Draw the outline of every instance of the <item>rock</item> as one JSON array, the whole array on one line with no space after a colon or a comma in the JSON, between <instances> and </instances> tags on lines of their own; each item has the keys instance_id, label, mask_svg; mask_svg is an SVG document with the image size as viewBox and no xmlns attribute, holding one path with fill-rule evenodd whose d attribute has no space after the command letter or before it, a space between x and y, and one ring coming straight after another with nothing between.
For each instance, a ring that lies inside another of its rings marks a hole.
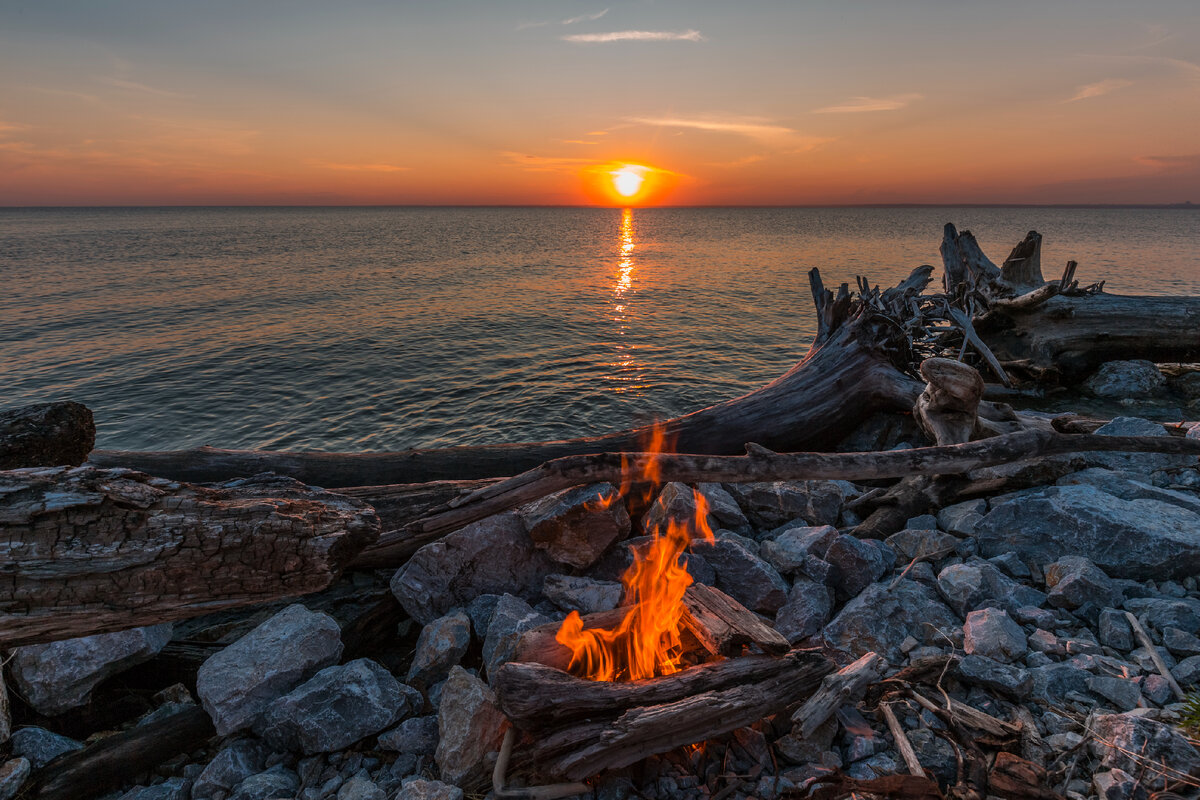
<instances>
[{"instance_id":1,"label":"rock","mask_svg":"<svg viewBox=\"0 0 1200 800\"><path fill-rule=\"evenodd\" d=\"M466 608L467 613L471 620L472 628L476 637L481 640L485 637L492 615L501 595L497 594L483 594L470 601Z\"/></svg>"},{"instance_id":2,"label":"rock","mask_svg":"<svg viewBox=\"0 0 1200 800\"><path fill-rule=\"evenodd\" d=\"M987 561L973 557L965 563L947 565L938 575L938 589L948 603L961 617L965 618L968 612L981 607L991 606L1011 611L1024 606L1041 606L1045 600L1045 594L1010 579Z\"/></svg>"},{"instance_id":3,"label":"rock","mask_svg":"<svg viewBox=\"0 0 1200 800\"><path fill-rule=\"evenodd\" d=\"M1098 632L1100 642L1104 645L1122 652L1127 652L1135 648L1132 630L1123 611L1111 608L1105 608L1100 612Z\"/></svg>"},{"instance_id":4,"label":"rock","mask_svg":"<svg viewBox=\"0 0 1200 800\"><path fill-rule=\"evenodd\" d=\"M444 687L439 710L439 739L435 756L443 780L461 786L483 781L492 768L488 755L499 750L506 721L496 704L495 696L487 686L460 667L453 667Z\"/></svg>"},{"instance_id":5,"label":"rock","mask_svg":"<svg viewBox=\"0 0 1200 800\"><path fill-rule=\"evenodd\" d=\"M1148 796L1146 789L1142 787L1141 782L1119 768L1108 771L1095 773L1092 777L1092 784L1093 790L1098 800L1145 800Z\"/></svg>"},{"instance_id":6,"label":"rock","mask_svg":"<svg viewBox=\"0 0 1200 800\"><path fill-rule=\"evenodd\" d=\"M832 591L824 585L804 578L798 578L788 594L787 601L778 611L775 621L775 628L794 645L802 640L819 633L831 616L833 605Z\"/></svg>"},{"instance_id":7,"label":"rock","mask_svg":"<svg viewBox=\"0 0 1200 800\"><path fill-rule=\"evenodd\" d=\"M845 770L845 774L852 778L860 780L868 780L883 776L895 774L900 771L900 764L889 753L880 753L855 763Z\"/></svg>"},{"instance_id":8,"label":"rock","mask_svg":"<svg viewBox=\"0 0 1200 800\"><path fill-rule=\"evenodd\" d=\"M968 655L958 661L956 670L963 682L1003 693L1018 701L1028 697L1033 687L1033 676L1028 670L979 655Z\"/></svg>"},{"instance_id":9,"label":"rock","mask_svg":"<svg viewBox=\"0 0 1200 800\"><path fill-rule=\"evenodd\" d=\"M1178 658L1200 655L1200 638L1179 629L1171 627L1167 627L1162 630L1163 644L1172 654Z\"/></svg>"},{"instance_id":10,"label":"rock","mask_svg":"<svg viewBox=\"0 0 1200 800\"><path fill-rule=\"evenodd\" d=\"M1032 697L1052 707L1064 705L1068 693L1085 693L1089 690L1088 681L1090 676L1088 672L1066 663L1055 663L1029 670L1033 678Z\"/></svg>"},{"instance_id":11,"label":"rock","mask_svg":"<svg viewBox=\"0 0 1200 800\"><path fill-rule=\"evenodd\" d=\"M1140 360L1113 361L1103 364L1092 376L1087 379L1084 385L1090 392L1099 397L1124 398L1139 398L1159 392L1165 387L1166 379L1158 368L1152 361Z\"/></svg>"},{"instance_id":12,"label":"rock","mask_svg":"<svg viewBox=\"0 0 1200 800\"><path fill-rule=\"evenodd\" d=\"M1145 647L1139 647L1129 653L1129 660L1136 664L1144 671L1148 673L1155 672L1157 667L1149 649ZM1164 664L1170 669L1176 666L1177 662L1165 648L1157 645L1154 649Z\"/></svg>"},{"instance_id":13,"label":"rock","mask_svg":"<svg viewBox=\"0 0 1200 800\"><path fill-rule=\"evenodd\" d=\"M736 500L752 523L762 529L773 529L793 520L802 519L811 526L836 525L844 497L843 488L834 481L813 480L809 481L787 481L729 484L724 486Z\"/></svg>"},{"instance_id":14,"label":"rock","mask_svg":"<svg viewBox=\"0 0 1200 800\"><path fill-rule=\"evenodd\" d=\"M184 777L177 776L168 778L162 782L151 786L135 786L120 796L120 800L188 800L192 785L192 781Z\"/></svg>"},{"instance_id":15,"label":"rock","mask_svg":"<svg viewBox=\"0 0 1200 800\"><path fill-rule=\"evenodd\" d=\"M523 600L515 596L506 594L502 596L496 607L483 644L483 659L489 677L502 664L510 659L523 633L535 627L552 622L550 618L538 613Z\"/></svg>"},{"instance_id":16,"label":"rock","mask_svg":"<svg viewBox=\"0 0 1200 800\"><path fill-rule=\"evenodd\" d=\"M30 761L22 757L18 757L5 762L0 768L0 800L11 800L18 794L31 772Z\"/></svg>"},{"instance_id":17,"label":"rock","mask_svg":"<svg viewBox=\"0 0 1200 800\"><path fill-rule=\"evenodd\" d=\"M276 750L300 751L307 755L341 750L366 737L376 734L419 710L425 700L419 692L401 684L384 668L370 659L362 658L343 665L327 667L307 681L269 705L255 729Z\"/></svg>"},{"instance_id":18,"label":"rock","mask_svg":"<svg viewBox=\"0 0 1200 800\"><path fill-rule=\"evenodd\" d=\"M615 542L628 536L631 523L623 501L615 487L606 482L568 489L545 497L522 508L520 512L534 546L544 551L556 562L581 569L589 567Z\"/></svg>"},{"instance_id":19,"label":"rock","mask_svg":"<svg viewBox=\"0 0 1200 800\"><path fill-rule=\"evenodd\" d=\"M239 739L222 748L195 779L191 791L192 800L206 800L219 793L226 795L247 778L262 771L265 767L267 752L258 741L250 739Z\"/></svg>"},{"instance_id":20,"label":"rock","mask_svg":"<svg viewBox=\"0 0 1200 800\"><path fill-rule=\"evenodd\" d=\"M1170 435L1161 424L1143 418L1122 416L1115 418L1095 431L1095 435L1114 436L1147 436L1158 437Z\"/></svg>"},{"instance_id":21,"label":"rock","mask_svg":"<svg viewBox=\"0 0 1200 800\"><path fill-rule=\"evenodd\" d=\"M641 527L645 534L650 535L665 533L670 523L688 528L693 531L697 530L697 507L695 491L687 484L676 482L667 482L641 518ZM713 524L716 520L707 514L704 523L711 530L715 530L718 526Z\"/></svg>"},{"instance_id":22,"label":"rock","mask_svg":"<svg viewBox=\"0 0 1200 800\"><path fill-rule=\"evenodd\" d=\"M961 536L972 536L977 524L987 512L987 501L979 499L959 503L942 508L937 515L937 524L939 528L949 533Z\"/></svg>"},{"instance_id":23,"label":"rock","mask_svg":"<svg viewBox=\"0 0 1200 800\"><path fill-rule=\"evenodd\" d=\"M471 637L471 620L463 610L457 610L425 625L417 641L413 661L405 679L409 684L419 688L429 686L445 678L451 666L458 664L469 648Z\"/></svg>"},{"instance_id":24,"label":"rock","mask_svg":"<svg viewBox=\"0 0 1200 800\"><path fill-rule=\"evenodd\" d=\"M834 539L823 559L835 568L833 587L836 595L841 599L846 599L856 596L870 584L882 577L888 570L890 565L880 549L851 535L841 535Z\"/></svg>"},{"instance_id":25,"label":"rock","mask_svg":"<svg viewBox=\"0 0 1200 800\"><path fill-rule=\"evenodd\" d=\"M14 732L11 737L12 754L28 759L33 769L39 769L60 755L82 749L83 745L75 740L39 727L25 727Z\"/></svg>"},{"instance_id":26,"label":"rock","mask_svg":"<svg viewBox=\"0 0 1200 800\"><path fill-rule=\"evenodd\" d=\"M932 514L922 514L908 519L905 524L905 529L917 529L921 530L936 529L937 525L937 517Z\"/></svg>"},{"instance_id":27,"label":"rock","mask_svg":"<svg viewBox=\"0 0 1200 800\"><path fill-rule=\"evenodd\" d=\"M1124 603L1124 608L1153 628L1160 631L1168 627L1173 627L1188 633L1196 634L1200 629L1200 602L1189 599L1179 599L1144 597L1127 599Z\"/></svg>"},{"instance_id":28,"label":"rock","mask_svg":"<svg viewBox=\"0 0 1200 800\"><path fill-rule=\"evenodd\" d=\"M958 538L937 530L927 529L904 529L887 538L886 543L905 562L920 557L936 560L953 554L959 542Z\"/></svg>"},{"instance_id":29,"label":"rock","mask_svg":"<svg viewBox=\"0 0 1200 800\"><path fill-rule=\"evenodd\" d=\"M693 542L692 551L699 554L713 567L716 574L716 586L746 607L756 612L773 615L783 606L787 598L788 585L773 567L753 553L736 535L726 531L718 531L714 542Z\"/></svg>"},{"instance_id":30,"label":"rock","mask_svg":"<svg viewBox=\"0 0 1200 800\"><path fill-rule=\"evenodd\" d=\"M823 638L829 646L858 657L874 650L894 664L900 662L904 655L899 646L909 635L924 644L947 644L950 633L960 629L960 623L952 611L925 585L902 578L894 584L883 582L872 584L845 606L824 629Z\"/></svg>"},{"instance_id":31,"label":"rock","mask_svg":"<svg viewBox=\"0 0 1200 800\"><path fill-rule=\"evenodd\" d=\"M749 533L751 529L750 523L732 495L720 483L700 483L694 488L704 496L708 504L710 517L717 524L710 526L714 529L723 528L745 535Z\"/></svg>"},{"instance_id":32,"label":"rock","mask_svg":"<svg viewBox=\"0 0 1200 800\"><path fill-rule=\"evenodd\" d=\"M808 559L815 558L823 560L830 545L839 535L837 529L829 525L817 526L809 526L797 523L791 523L775 530L762 542L759 555L781 573L790 574L802 569Z\"/></svg>"},{"instance_id":33,"label":"rock","mask_svg":"<svg viewBox=\"0 0 1200 800\"><path fill-rule=\"evenodd\" d=\"M1053 611L1029 606L1021 606L1009 613L1021 625L1032 625L1038 628L1051 629L1059 625L1059 618Z\"/></svg>"},{"instance_id":34,"label":"rock","mask_svg":"<svg viewBox=\"0 0 1200 800\"><path fill-rule=\"evenodd\" d=\"M56 715L86 703L92 689L106 679L157 655L172 638L173 625L166 624L14 648L9 669L14 687L37 712L47 715Z\"/></svg>"},{"instance_id":35,"label":"rock","mask_svg":"<svg viewBox=\"0 0 1200 800\"><path fill-rule=\"evenodd\" d=\"M941 785L951 785L956 781L958 761L954 747L927 727L907 732L907 737L921 765L932 773Z\"/></svg>"},{"instance_id":36,"label":"rock","mask_svg":"<svg viewBox=\"0 0 1200 800\"><path fill-rule=\"evenodd\" d=\"M1091 675L1088 679L1089 689L1094 693L1110 701L1117 711L1128 711L1136 708L1142 697L1140 688L1132 680L1103 675Z\"/></svg>"},{"instance_id":37,"label":"rock","mask_svg":"<svg viewBox=\"0 0 1200 800\"><path fill-rule=\"evenodd\" d=\"M400 725L378 737L378 745L381 750L424 755L432 755L435 751L438 740L438 717L434 715L419 717L412 717L403 721Z\"/></svg>"},{"instance_id":38,"label":"rock","mask_svg":"<svg viewBox=\"0 0 1200 800\"><path fill-rule=\"evenodd\" d=\"M1038 652L1061 656L1066 655L1066 651L1065 644L1061 641L1051 632L1048 630L1038 628L1026 638L1029 649Z\"/></svg>"},{"instance_id":39,"label":"rock","mask_svg":"<svg viewBox=\"0 0 1200 800\"><path fill-rule=\"evenodd\" d=\"M543 585L543 594L556 606L564 612L576 611L584 615L613 609L619 605L623 594L623 585L617 582L595 580L591 578L555 574L547 576Z\"/></svg>"},{"instance_id":40,"label":"rock","mask_svg":"<svg viewBox=\"0 0 1200 800\"><path fill-rule=\"evenodd\" d=\"M1101 767L1105 769L1119 769L1138 774L1145 763L1164 763L1179 773L1192 776L1200 776L1200 753L1172 726L1135 714L1095 715L1092 721L1092 736L1088 744L1092 754L1101 760Z\"/></svg>"},{"instance_id":41,"label":"rock","mask_svg":"<svg viewBox=\"0 0 1200 800\"><path fill-rule=\"evenodd\" d=\"M1064 556L1045 568L1046 584L1050 589L1047 600L1048 604L1057 608L1076 609L1090 602L1101 608L1119 605L1123 599L1122 595L1107 575L1088 559L1081 556Z\"/></svg>"},{"instance_id":42,"label":"rock","mask_svg":"<svg viewBox=\"0 0 1200 800\"><path fill-rule=\"evenodd\" d=\"M96 432L92 412L82 404L71 401L59 401L32 405L0 412L0 471L34 467L77 466L84 462L94 446Z\"/></svg>"},{"instance_id":43,"label":"rock","mask_svg":"<svg viewBox=\"0 0 1200 800\"><path fill-rule=\"evenodd\" d=\"M1179 661L1174 667L1169 668L1173 676L1181 686L1196 686L1200 685L1200 656L1193 656Z\"/></svg>"},{"instance_id":44,"label":"rock","mask_svg":"<svg viewBox=\"0 0 1200 800\"><path fill-rule=\"evenodd\" d=\"M1174 697L1174 691L1170 684L1162 675L1152 674L1144 677L1141 683L1141 690L1144 697L1153 704L1160 707L1172 701Z\"/></svg>"},{"instance_id":45,"label":"rock","mask_svg":"<svg viewBox=\"0 0 1200 800\"><path fill-rule=\"evenodd\" d=\"M634 561L635 554L645 555L653 542L653 537L644 536L633 538L620 543L606 554L588 573L592 579L615 582L619 581ZM685 552L682 555L684 567L696 582L711 586L716 584L716 574L713 568L704 557L697 552ZM700 545L693 542L693 550L698 549ZM739 541L754 542L738 537Z\"/></svg>"},{"instance_id":46,"label":"rock","mask_svg":"<svg viewBox=\"0 0 1200 800\"><path fill-rule=\"evenodd\" d=\"M391 589L408 614L422 624L427 624L456 607L463 607L480 594L513 594L528 600L535 599L547 575L559 571L546 553L535 547L518 515L508 512L478 521L420 549L392 578Z\"/></svg>"},{"instance_id":47,"label":"rock","mask_svg":"<svg viewBox=\"0 0 1200 800\"><path fill-rule=\"evenodd\" d=\"M426 780L417 778L406 781L394 800L463 800L464 795L462 790L454 786L438 781Z\"/></svg>"},{"instance_id":48,"label":"rock","mask_svg":"<svg viewBox=\"0 0 1200 800\"><path fill-rule=\"evenodd\" d=\"M1088 558L1111 577L1144 579L1180 578L1200 572L1200 515L1157 500L1122 500L1090 486L1055 486L1023 491L992 499L992 509L975 530L982 553L987 557L1013 550L1024 560L1047 564L1065 555L1079 555Z\"/></svg>"},{"instance_id":49,"label":"rock","mask_svg":"<svg viewBox=\"0 0 1200 800\"><path fill-rule=\"evenodd\" d=\"M277 765L263 772L247 777L233 792L227 800L270 800L294 797L300 786L298 775L281 765Z\"/></svg>"},{"instance_id":50,"label":"rock","mask_svg":"<svg viewBox=\"0 0 1200 800\"><path fill-rule=\"evenodd\" d=\"M987 560L1007 575L1018 580L1029 580L1032 574L1028 566L1014 553L1002 553Z\"/></svg>"},{"instance_id":51,"label":"rock","mask_svg":"<svg viewBox=\"0 0 1200 800\"><path fill-rule=\"evenodd\" d=\"M337 800L386 800L387 793L367 777L355 776L345 782L339 789L336 796Z\"/></svg>"},{"instance_id":52,"label":"rock","mask_svg":"<svg viewBox=\"0 0 1200 800\"><path fill-rule=\"evenodd\" d=\"M964 649L967 654L983 656L1004 663L1010 663L1024 656L1027 648L1025 635L1020 626L1002 610L994 608L985 608L968 612L964 626Z\"/></svg>"},{"instance_id":53,"label":"rock","mask_svg":"<svg viewBox=\"0 0 1200 800\"><path fill-rule=\"evenodd\" d=\"M342 651L339 626L333 618L323 613L310 611L301 604L293 604L280 611L222 650L207 659L198 670L196 692L203 706L212 718L218 735L223 736L252 726L271 703L314 675L317 671L338 661Z\"/></svg>"},{"instance_id":54,"label":"rock","mask_svg":"<svg viewBox=\"0 0 1200 800\"><path fill-rule=\"evenodd\" d=\"M1157 487L1147 482L1135 480L1120 472L1103 468L1090 468L1063 476L1056 481L1056 485L1064 486L1073 485L1087 485L1120 499L1127 500L1149 499L1166 503L1200 514L1200 499L1195 494ZM1154 424L1162 431L1161 425Z\"/></svg>"}]
</instances>

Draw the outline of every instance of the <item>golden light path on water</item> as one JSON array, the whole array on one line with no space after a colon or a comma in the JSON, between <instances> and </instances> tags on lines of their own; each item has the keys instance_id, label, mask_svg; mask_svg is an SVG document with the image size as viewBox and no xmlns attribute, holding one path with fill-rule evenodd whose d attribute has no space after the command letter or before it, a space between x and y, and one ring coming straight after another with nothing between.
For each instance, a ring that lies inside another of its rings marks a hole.
<instances>
[{"instance_id":1,"label":"golden light path on water","mask_svg":"<svg viewBox=\"0 0 1200 800\"><path fill-rule=\"evenodd\" d=\"M632 208L623 208L619 232L619 253L616 275L612 290L612 308L610 319L616 323L616 340L613 344L615 352L613 360L609 365L612 371L605 378L612 382L611 390L617 393L625 393L643 389L646 365L638 361L635 356L636 346L629 343L626 339L632 321L629 309L630 299L627 295L633 290L635 269L634 251L636 247Z\"/></svg>"}]
</instances>

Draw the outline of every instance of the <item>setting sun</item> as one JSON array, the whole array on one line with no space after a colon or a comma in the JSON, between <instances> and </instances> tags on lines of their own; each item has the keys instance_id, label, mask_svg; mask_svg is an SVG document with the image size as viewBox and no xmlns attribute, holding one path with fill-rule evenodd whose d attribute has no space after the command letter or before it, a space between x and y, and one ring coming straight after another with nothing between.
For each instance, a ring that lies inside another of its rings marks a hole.
<instances>
[{"instance_id":1,"label":"setting sun","mask_svg":"<svg viewBox=\"0 0 1200 800\"><path fill-rule=\"evenodd\" d=\"M624 197L632 197L638 193L643 183L644 178L640 171L632 167L625 167L613 173L613 182L617 193Z\"/></svg>"}]
</instances>

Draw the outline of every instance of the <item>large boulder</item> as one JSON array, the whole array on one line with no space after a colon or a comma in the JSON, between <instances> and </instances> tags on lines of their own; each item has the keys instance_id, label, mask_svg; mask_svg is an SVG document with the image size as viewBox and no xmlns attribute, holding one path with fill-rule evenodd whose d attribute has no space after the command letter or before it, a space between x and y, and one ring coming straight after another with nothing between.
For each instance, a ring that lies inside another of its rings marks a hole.
<instances>
[{"instance_id":1,"label":"large boulder","mask_svg":"<svg viewBox=\"0 0 1200 800\"><path fill-rule=\"evenodd\" d=\"M435 756L443 781L465 788L471 788L482 783L490 772L494 761L491 754L498 753L507 721L497 706L495 695L484 683L460 667L454 667L443 687L439 710L438 734L439 738Z\"/></svg>"},{"instance_id":2,"label":"large boulder","mask_svg":"<svg viewBox=\"0 0 1200 800\"><path fill-rule=\"evenodd\" d=\"M560 570L545 552L535 547L520 516L510 511L478 521L420 549L392 578L391 589L408 614L422 624L427 624L456 607L464 607L479 595L510 593L530 600L535 599L546 576Z\"/></svg>"},{"instance_id":3,"label":"large boulder","mask_svg":"<svg viewBox=\"0 0 1200 800\"><path fill-rule=\"evenodd\" d=\"M307 681L273 702L265 711L255 729L276 751L300 751L307 755L341 750L364 738L378 733L420 710L424 700L419 692L398 682L387 670L372 660L363 658L338 666L327 667Z\"/></svg>"},{"instance_id":4,"label":"large boulder","mask_svg":"<svg viewBox=\"0 0 1200 800\"><path fill-rule=\"evenodd\" d=\"M1076 485L1085 485L1092 486L1115 497L1125 500L1147 499L1161 501L1200 514L1200 498L1195 494L1157 487L1148 482L1133 479L1118 471L1097 467L1093 467L1063 476L1056 483L1061 486ZM1165 434L1160 424L1152 423L1161 431Z\"/></svg>"},{"instance_id":5,"label":"large boulder","mask_svg":"<svg viewBox=\"0 0 1200 800\"><path fill-rule=\"evenodd\" d=\"M977 525L976 534L982 554L989 557L1013 550L1024 560L1044 564L1068 555L1085 556L1111 577L1144 580L1149 579L1182 578L1200 573L1200 514L1154 499L1123 500L1089 485L1047 487L1019 492L993 499L991 511Z\"/></svg>"},{"instance_id":6,"label":"large boulder","mask_svg":"<svg viewBox=\"0 0 1200 800\"><path fill-rule=\"evenodd\" d=\"M946 646L951 640L951 635L960 629L961 622L931 589L922 584L905 578L892 583L884 582L872 584L845 606L824 629L823 638L829 646L858 657L872 651L879 653L892 663L900 662L905 657L901 645L910 635L920 644Z\"/></svg>"},{"instance_id":7,"label":"large boulder","mask_svg":"<svg viewBox=\"0 0 1200 800\"><path fill-rule=\"evenodd\" d=\"M616 541L629 535L631 522L623 501L615 487L606 482L567 489L542 498L522 508L520 512L531 539L536 547L546 552L554 561L581 569L589 567Z\"/></svg>"},{"instance_id":8,"label":"large boulder","mask_svg":"<svg viewBox=\"0 0 1200 800\"><path fill-rule=\"evenodd\" d=\"M1200 777L1200 754L1181 733L1171 726L1133 713L1098 715L1092 720L1090 745L1093 755L1101 760L1101 766L1106 769L1120 769L1137 774L1145 764L1165 764L1178 774Z\"/></svg>"},{"instance_id":9,"label":"large boulder","mask_svg":"<svg viewBox=\"0 0 1200 800\"><path fill-rule=\"evenodd\" d=\"M60 401L27 406L0 412L0 470L9 470L28 467L75 466L82 464L93 448L96 433L92 412L82 404L71 401Z\"/></svg>"},{"instance_id":10,"label":"large boulder","mask_svg":"<svg viewBox=\"0 0 1200 800\"><path fill-rule=\"evenodd\" d=\"M326 667L338 662L343 648L338 623L327 614L310 611L302 605L294 604L282 610L227 647L207 659L197 673L197 694L203 706L212 718L218 734L223 736L252 726L271 703Z\"/></svg>"},{"instance_id":11,"label":"large boulder","mask_svg":"<svg viewBox=\"0 0 1200 800\"><path fill-rule=\"evenodd\" d=\"M1143 398L1161 391L1165 387L1166 379L1155 364L1147 360L1130 360L1126 361L1111 361L1104 364L1085 382L1085 387L1092 393L1099 397L1122 398Z\"/></svg>"},{"instance_id":12,"label":"large boulder","mask_svg":"<svg viewBox=\"0 0 1200 800\"><path fill-rule=\"evenodd\" d=\"M726 531L718 531L713 542L697 542L692 545L693 552L702 555L715 571L717 587L751 610L766 614L775 614L786 602L788 585L774 568L755 553L752 548L753 542L749 542L736 534Z\"/></svg>"},{"instance_id":13,"label":"large boulder","mask_svg":"<svg viewBox=\"0 0 1200 800\"><path fill-rule=\"evenodd\" d=\"M844 497L844 489L835 481L812 480L808 481L785 481L727 484L726 488L737 501L752 523L761 529L770 530L793 520L800 519L813 526L837 524Z\"/></svg>"},{"instance_id":14,"label":"large boulder","mask_svg":"<svg viewBox=\"0 0 1200 800\"><path fill-rule=\"evenodd\" d=\"M14 687L36 711L46 715L59 714L85 703L92 689L104 680L157 655L171 639L173 627L170 623L161 625L14 648L10 669Z\"/></svg>"}]
</instances>

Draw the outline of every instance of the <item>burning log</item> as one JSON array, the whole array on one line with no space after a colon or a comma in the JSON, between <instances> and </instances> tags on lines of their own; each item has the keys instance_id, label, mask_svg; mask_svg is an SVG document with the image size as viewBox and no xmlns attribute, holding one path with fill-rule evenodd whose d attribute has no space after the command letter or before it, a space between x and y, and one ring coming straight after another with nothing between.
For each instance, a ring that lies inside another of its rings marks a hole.
<instances>
[{"instance_id":1,"label":"burning log","mask_svg":"<svg viewBox=\"0 0 1200 800\"><path fill-rule=\"evenodd\" d=\"M787 652L790 646L788 640L750 611L720 590L703 584L693 584L687 588L683 599L684 613L681 622L707 651L713 655L730 656L740 655L744 646L756 646L766 653L778 655Z\"/></svg>"}]
</instances>

